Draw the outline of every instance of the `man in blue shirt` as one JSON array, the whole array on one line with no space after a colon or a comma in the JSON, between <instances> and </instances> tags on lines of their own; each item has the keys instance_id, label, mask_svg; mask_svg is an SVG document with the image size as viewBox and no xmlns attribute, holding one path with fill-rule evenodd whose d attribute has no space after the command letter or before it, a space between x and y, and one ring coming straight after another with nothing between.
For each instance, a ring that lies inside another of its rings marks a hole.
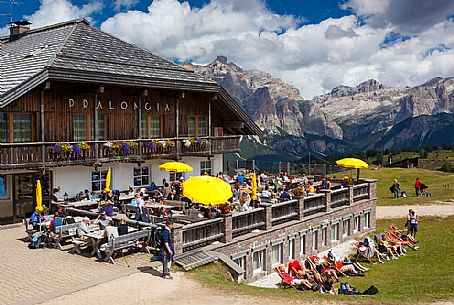
<instances>
[{"instance_id":1,"label":"man in blue shirt","mask_svg":"<svg viewBox=\"0 0 454 305\"><path fill-rule=\"evenodd\" d=\"M29 222L33 227L34 230L39 230L40 228L39 224L43 222L43 218L41 214L41 211L37 208L35 208L35 211L31 216L29 220Z\"/></svg>"},{"instance_id":2,"label":"man in blue shirt","mask_svg":"<svg viewBox=\"0 0 454 305\"><path fill-rule=\"evenodd\" d=\"M166 225L163 231L162 237L162 241L161 246L162 244L163 260L163 278L168 279L173 279L171 275L170 274L170 269L172 260L174 253L173 240L172 236L173 222L172 220L167 220Z\"/></svg>"},{"instance_id":3,"label":"man in blue shirt","mask_svg":"<svg viewBox=\"0 0 454 305\"><path fill-rule=\"evenodd\" d=\"M245 178L242 172L241 172L238 174L237 181L238 182L240 183L241 186L244 182L245 180Z\"/></svg>"}]
</instances>

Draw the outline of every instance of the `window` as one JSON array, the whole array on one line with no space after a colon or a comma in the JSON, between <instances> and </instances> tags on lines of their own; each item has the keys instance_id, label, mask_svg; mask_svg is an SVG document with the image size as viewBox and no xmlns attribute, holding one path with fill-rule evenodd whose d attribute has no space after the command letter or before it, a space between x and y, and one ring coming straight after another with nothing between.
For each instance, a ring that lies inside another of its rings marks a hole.
<instances>
[{"instance_id":1,"label":"window","mask_svg":"<svg viewBox=\"0 0 454 305\"><path fill-rule=\"evenodd\" d=\"M302 255L306 255L306 234L302 234L300 240L300 254Z\"/></svg>"},{"instance_id":2,"label":"window","mask_svg":"<svg viewBox=\"0 0 454 305\"><path fill-rule=\"evenodd\" d=\"M103 141L107 139L107 131L106 124L107 120L106 119L106 115L102 114L98 114L98 139L99 141ZM94 140L95 140L94 118L94 114L91 118L91 139Z\"/></svg>"},{"instance_id":3,"label":"window","mask_svg":"<svg viewBox=\"0 0 454 305\"><path fill-rule=\"evenodd\" d=\"M205 172L209 175L211 175L212 171L212 162L209 160L205 161L201 161L200 164L200 175L204 175L205 173Z\"/></svg>"},{"instance_id":4,"label":"window","mask_svg":"<svg viewBox=\"0 0 454 305\"><path fill-rule=\"evenodd\" d=\"M10 142L9 135L9 128L8 117L6 113L4 113L0 112L0 142L4 143L9 142Z\"/></svg>"},{"instance_id":5,"label":"window","mask_svg":"<svg viewBox=\"0 0 454 305\"><path fill-rule=\"evenodd\" d=\"M364 228L370 228L370 211L366 212L364 212Z\"/></svg>"},{"instance_id":6,"label":"window","mask_svg":"<svg viewBox=\"0 0 454 305\"><path fill-rule=\"evenodd\" d=\"M360 215L356 215L358 216L354 216L354 231L355 233L361 231L360 222Z\"/></svg>"},{"instance_id":7,"label":"window","mask_svg":"<svg viewBox=\"0 0 454 305\"><path fill-rule=\"evenodd\" d=\"M257 274L263 271L264 270L265 258L265 250L259 250L261 251L257 251L253 252L253 274Z\"/></svg>"},{"instance_id":8,"label":"window","mask_svg":"<svg viewBox=\"0 0 454 305\"><path fill-rule=\"evenodd\" d=\"M32 114L13 114L13 143L27 142L31 142L32 140Z\"/></svg>"},{"instance_id":9,"label":"window","mask_svg":"<svg viewBox=\"0 0 454 305\"><path fill-rule=\"evenodd\" d=\"M188 136L192 136L201 137L207 136L207 118L203 116L192 116L188 117Z\"/></svg>"},{"instance_id":10,"label":"window","mask_svg":"<svg viewBox=\"0 0 454 305\"><path fill-rule=\"evenodd\" d=\"M239 267L243 269L244 272L246 269L246 257L245 255L240 257L239 257L235 259L232 260L239 266Z\"/></svg>"},{"instance_id":11,"label":"window","mask_svg":"<svg viewBox=\"0 0 454 305\"><path fill-rule=\"evenodd\" d=\"M30 113L4 113L0 112L0 142L7 143L17 143L32 142L34 133L33 124L33 115Z\"/></svg>"},{"instance_id":12,"label":"window","mask_svg":"<svg viewBox=\"0 0 454 305\"><path fill-rule=\"evenodd\" d=\"M0 175L0 197L6 197L8 192L7 191L7 179L5 175Z\"/></svg>"},{"instance_id":13,"label":"window","mask_svg":"<svg viewBox=\"0 0 454 305\"><path fill-rule=\"evenodd\" d=\"M73 140L76 141L85 141L90 138L89 137L87 125L88 124L87 115L83 114L82 115L78 114L77 115L73 115Z\"/></svg>"},{"instance_id":14,"label":"window","mask_svg":"<svg viewBox=\"0 0 454 305\"><path fill-rule=\"evenodd\" d=\"M331 239L332 241L336 241L339 240L339 224L338 222L336 223L331 224Z\"/></svg>"},{"instance_id":15,"label":"window","mask_svg":"<svg viewBox=\"0 0 454 305\"><path fill-rule=\"evenodd\" d=\"M318 230L314 230L312 233L312 250L318 250Z\"/></svg>"},{"instance_id":16,"label":"window","mask_svg":"<svg viewBox=\"0 0 454 305\"><path fill-rule=\"evenodd\" d=\"M295 259L295 239L293 238L291 239L289 239L289 260L291 260Z\"/></svg>"},{"instance_id":17,"label":"window","mask_svg":"<svg viewBox=\"0 0 454 305\"><path fill-rule=\"evenodd\" d=\"M134 177L133 178L133 185L136 187L145 186L149 185L150 181L150 168L147 166L144 166L140 167L134 167L133 172Z\"/></svg>"},{"instance_id":18,"label":"window","mask_svg":"<svg viewBox=\"0 0 454 305\"><path fill-rule=\"evenodd\" d=\"M106 179L108 171L108 169L103 170L97 171L92 171L91 176L92 187L92 191L99 191L103 190L106 186Z\"/></svg>"},{"instance_id":19,"label":"window","mask_svg":"<svg viewBox=\"0 0 454 305\"><path fill-rule=\"evenodd\" d=\"M141 125L141 137L144 138L158 138L162 137L162 131L161 133L162 127L162 121L160 116L151 116L150 114L146 114L142 116Z\"/></svg>"},{"instance_id":20,"label":"window","mask_svg":"<svg viewBox=\"0 0 454 305\"><path fill-rule=\"evenodd\" d=\"M343 237L349 236L350 234L350 219L344 219L343 222Z\"/></svg>"},{"instance_id":21,"label":"window","mask_svg":"<svg viewBox=\"0 0 454 305\"><path fill-rule=\"evenodd\" d=\"M326 225L325 227L322 228L322 246L327 246L328 244L327 229Z\"/></svg>"},{"instance_id":22,"label":"window","mask_svg":"<svg viewBox=\"0 0 454 305\"><path fill-rule=\"evenodd\" d=\"M280 244L273 245L271 250L272 250L271 256L271 260L272 266L278 265L283 263L283 243L278 243Z\"/></svg>"}]
</instances>

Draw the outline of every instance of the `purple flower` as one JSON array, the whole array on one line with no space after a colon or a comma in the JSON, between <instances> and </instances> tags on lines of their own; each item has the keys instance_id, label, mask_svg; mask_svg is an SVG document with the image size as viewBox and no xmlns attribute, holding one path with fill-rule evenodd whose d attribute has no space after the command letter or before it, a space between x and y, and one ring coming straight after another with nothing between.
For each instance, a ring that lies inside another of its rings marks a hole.
<instances>
[{"instance_id":1,"label":"purple flower","mask_svg":"<svg viewBox=\"0 0 454 305\"><path fill-rule=\"evenodd\" d=\"M73 146L73 150L75 154L76 155L80 155L81 151L81 149L79 145L78 144L74 144Z\"/></svg>"},{"instance_id":2,"label":"purple flower","mask_svg":"<svg viewBox=\"0 0 454 305\"><path fill-rule=\"evenodd\" d=\"M61 147L58 143L54 145L54 149L56 153L62 152L61 151Z\"/></svg>"},{"instance_id":3,"label":"purple flower","mask_svg":"<svg viewBox=\"0 0 454 305\"><path fill-rule=\"evenodd\" d=\"M197 143L200 144L202 143L202 140L201 139L197 139Z\"/></svg>"},{"instance_id":4,"label":"purple flower","mask_svg":"<svg viewBox=\"0 0 454 305\"><path fill-rule=\"evenodd\" d=\"M155 146L154 142L148 142L148 145L151 150L154 150Z\"/></svg>"},{"instance_id":5,"label":"purple flower","mask_svg":"<svg viewBox=\"0 0 454 305\"><path fill-rule=\"evenodd\" d=\"M122 143L120 148L122 153L127 154L129 152L130 148L128 144L126 143Z\"/></svg>"}]
</instances>

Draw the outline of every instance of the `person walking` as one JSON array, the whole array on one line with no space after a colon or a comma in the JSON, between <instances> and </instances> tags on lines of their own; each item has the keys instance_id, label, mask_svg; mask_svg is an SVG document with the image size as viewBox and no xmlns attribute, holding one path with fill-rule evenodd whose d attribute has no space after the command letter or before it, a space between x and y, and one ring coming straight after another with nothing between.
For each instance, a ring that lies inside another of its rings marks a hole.
<instances>
[{"instance_id":1,"label":"person walking","mask_svg":"<svg viewBox=\"0 0 454 305\"><path fill-rule=\"evenodd\" d=\"M416 196L419 196L421 193L421 187L422 183L420 179L418 178L416 178L415 183L415 190Z\"/></svg>"},{"instance_id":2,"label":"person walking","mask_svg":"<svg viewBox=\"0 0 454 305\"><path fill-rule=\"evenodd\" d=\"M407 217L407 221L408 225L409 233L415 240L416 238L416 234L418 231L419 215L417 215L415 211L411 209L410 209L408 214Z\"/></svg>"},{"instance_id":3,"label":"person walking","mask_svg":"<svg viewBox=\"0 0 454 305\"><path fill-rule=\"evenodd\" d=\"M173 279L173 278L170 274L170 270L171 264L174 254L174 248L172 234L173 225L173 221L171 220L166 220L166 225L164 229L163 230L162 237L162 241L161 246L162 244L163 264L163 278L168 279Z\"/></svg>"},{"instance_id":4,"label":"person walking","mask_svg":"<svg viewBox=\"0 0 454 305\"><path fill-rule=\"evenodd\" d=\"M400 190L400 184L399 184L397 179L394 179L394 181L392 187L394 195L394 198L399 198Z\"/></svg>"}]
</instances>

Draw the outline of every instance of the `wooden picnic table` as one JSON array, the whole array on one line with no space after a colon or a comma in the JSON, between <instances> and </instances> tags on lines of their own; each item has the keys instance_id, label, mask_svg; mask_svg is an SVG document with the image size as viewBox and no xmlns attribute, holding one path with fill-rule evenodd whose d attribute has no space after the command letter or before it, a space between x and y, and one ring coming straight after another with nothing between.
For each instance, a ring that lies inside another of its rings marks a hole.
<instances>
[{"instance_id":1,"label":"wooden picnic table","mask_svg":"<svg viewBox=\"0 0 454 305\"><path fill-rule=\"evenodd\" d=\"M92 250L90 254L91 256L95 256L97 253L99 249L99 247L102 241L106 239L104 230L98 230L100 231L91 232L84 235L85 236L88 238L88 242L89 242L92 248Z\"/></svg>"}]
</instances>

